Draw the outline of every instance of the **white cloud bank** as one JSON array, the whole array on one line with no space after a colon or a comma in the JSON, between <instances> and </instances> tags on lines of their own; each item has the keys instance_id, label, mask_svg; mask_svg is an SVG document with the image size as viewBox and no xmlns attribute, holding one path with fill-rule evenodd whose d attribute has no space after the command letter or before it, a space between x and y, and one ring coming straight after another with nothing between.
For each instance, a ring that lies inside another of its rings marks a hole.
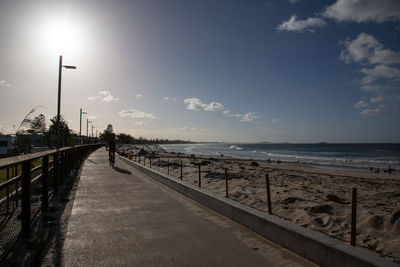
<instances>
[{"instance_id":1,"label":"white cloud bank","mask_svg":"<svg viewBox=\"0 0 400 267\"><path fill-rule=\"evenodd\" d=\"M110 91L100 91L98 95L94 96L87 97L89 101L93 101L99 99L104 102L118 101L120 99L113 96L112 95Z\"/></svg>"},{"instance_id":2,"label":"white cloud bank","mask_svg":"<svg viewBox=\"0 0 400 267\"><path fill-rule=\"evenodd\" d=\"M184 100L184 102L187 106L188 111L189 110L193 110L197 111L201 110L208 111L222 111L222 114L228 117L233 117L240 118L241 123L242 122L249 122L261 117L257 113L253 112L248 112L244 114L236 113L231 113L230 109L225 108L223 104L213 101L209 104L206 104L202 103L200 99L195 97L193 98L189 98Z\"/></svg>"},{"instance_id":3,"label":"white cloud bank","mask_svg":"<svg viewBox=\"0 0 400 267\"><path fill-rule=\"evenodd\" d=\"M152 113L142 112L144 111L132 110L122 110L117 114L121 117L141 118L155 119L156 118Z\"/></svg>"},{"instance_id":4,"label":"white cloud bank","mask_svg":"<svg viewBox=\"0 0 400 267\"><path fill-rule=\"evenodd\" d=\"M373 36L365 33L361 33L353 41L348 38L344 41L344 50L341 50L340 57L346 64L355 63L360 64L361 67L359 71L365 76L360 79L362 91L376 94L376 96L370 98L370 101L361 100L354 105L355 108L365 108L365 109L360 112L361 117L367 117L380 114L388 111L388 106L385 102L391 102L396 98L388 96L388 92L398 90L400 89L400 69L397 67L400 62L400 53L389 49L385 49L382 43L381 43ZM367 108L371 106L375 104L375 108Z\"/></svg>"},{"instance_id":5,"label":"white cloud bank","mask_svg":"<svg viewBox=\"0 0 400 267\"><path fill-rule=\"evenodd\" d=\"M333 4L326 8L322 15L327 18L333 19L340 22L345 21L354 21L360 23L370 22L374 22L381 23L387 21L395 21L400 19L400 0L338 0Z\"/></svg>"},{"instance_id":6,"label":"white cloud bank","mask_svg":"<svg viewBox=\"0 0 400 267\"><path fill-rule=\"evenodd\" d=\"M254 120L255 119L260 118L260 117L257 113L253 112L249 112L245 114L244 114L241 119L241 122L250 122Z\"/></svg>"},{"instance_id":7,"label":"white cloud bank","mask_svg":"<svg viewBox=\"0 0 400 267\"><path fill-rule=\"evenodd\" d=\"M323 19L315 17L309 17L308 19L304 20L298 20L296 15L292 15L289 20L281 22L283 23L279 25L275 28L279 31L290 31L305 32L303 31L313 32L316 30L314 29L325 27L327 24Z\"/></svg>"},{"instance_id":8,"label":"white cloud bank","mask_svg":"<svg viewBox=\"0 0 400 267\"><path fill-rule=\"evenodd\" d=\"M347 63L355 62L359 63L382 64L393 64L400 63L400 53L398 52L387 49L384 49L383 44L378 41L374 36L364 33L360 33L356 39L352 40L345 40L345 50L341 51L340 58Z\"/></svg>"},{"instance_id":9,"label":"white cloud bank","mask_svg":"<svg viewBox=\"0 0 400 267\"><path fill-rule=\"evenodd\" d=\"M185 99L184 102L187 105L187 109L190 110L194 110L199 111L197 110L212 111L219 111L224 109L224 108L223 104L216 102L214 102L214 101L209 104L203 104L199 98L187 98L189 99Z\"/></svg>"},{"instance_id":10,"label":"white cloud bank","mask_svg":"<svg viewBox=\"0 0 400 267\"><path fill-rule=\"evenodd\" d=\"M12 87L11 86L11 84L5 80L0 80L0 86Z\"/></svg>"}]
</instances>

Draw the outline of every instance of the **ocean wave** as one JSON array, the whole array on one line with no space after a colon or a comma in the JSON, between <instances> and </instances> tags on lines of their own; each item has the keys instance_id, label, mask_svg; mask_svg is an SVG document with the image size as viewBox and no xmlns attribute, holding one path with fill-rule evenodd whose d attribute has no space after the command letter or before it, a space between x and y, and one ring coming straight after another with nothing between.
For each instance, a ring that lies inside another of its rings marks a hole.
<instances>
[{"instance_id":1,"label":"ocean wave","mask_svg":"<svg viewBox=\"0 0 400 267\"><path fill-rule=\"evenodd\" d=\"M242 150L244 149L235 145L231 145L228 149L237 150Z\"/></svg>"}]
</instances>

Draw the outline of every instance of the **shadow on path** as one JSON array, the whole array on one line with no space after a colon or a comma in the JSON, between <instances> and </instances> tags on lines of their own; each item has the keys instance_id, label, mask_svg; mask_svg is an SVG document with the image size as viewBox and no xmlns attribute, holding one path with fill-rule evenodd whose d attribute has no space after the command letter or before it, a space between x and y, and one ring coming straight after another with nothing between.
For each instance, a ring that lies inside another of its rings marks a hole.
<instances>
[{"instance_id":1,"label":"shadow on path","mask_svg":"<svg viewBox=\"0 0 400 267\"><path fill-rule=\"evenodd\" d=\"M131 175L129 174L133 174L131 172L125 169L120 168L118 167L114 167L115 170L121 173Z\"/></svg>"}]
</instances>

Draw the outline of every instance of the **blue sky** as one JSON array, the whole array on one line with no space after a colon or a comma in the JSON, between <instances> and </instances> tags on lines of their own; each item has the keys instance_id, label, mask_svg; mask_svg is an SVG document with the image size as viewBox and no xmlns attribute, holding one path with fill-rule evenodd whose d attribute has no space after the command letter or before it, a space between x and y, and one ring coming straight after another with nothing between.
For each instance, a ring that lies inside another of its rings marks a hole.
<instances>
[{"instance_id":1,"label":"blue sky","mask_svg":"<svg viewBox=\"0 0 400 267\"><path fill-rule=\"evenodd\" d=\"M201 141L280 142L400 142L399 106L400 100L400 2L395 0L333 1L290 0L268 1L189 1L185 0L133 1L6 1L0 2L0 100L0 131L11 133L32 107L41 106L37 111L49 118L56 114L58 70L58 56L63 55L64 64L77 65L77 70L63 70L62 112L73 130L79 131L79 109L83 108L97 131L103 131L110 122L116 131L139 136Z\"/></svg>"}]
</instances>

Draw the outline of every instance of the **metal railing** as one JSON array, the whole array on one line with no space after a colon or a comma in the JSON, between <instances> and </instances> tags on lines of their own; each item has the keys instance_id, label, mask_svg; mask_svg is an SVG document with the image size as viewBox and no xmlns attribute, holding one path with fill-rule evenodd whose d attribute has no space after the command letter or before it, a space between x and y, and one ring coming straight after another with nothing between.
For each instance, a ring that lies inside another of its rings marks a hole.
<instances>
[{"instance_id":1,"label":"metal railing","mask_svg":"<svg viewBox=\"0 0 400 267\"><path fill-rule=\"evenodd\" d=\"M92 144L69 147L2 159L0 159L0 262L6 257L18 239L19 238L30 238L32 231L32 224L40 211L47 212L49 208L49 199L54 194L58 194L61 185L63 185L69 173L80 161L84 157L96 149L102 146L102 144Z\"/></svg>"}]
</instances>

